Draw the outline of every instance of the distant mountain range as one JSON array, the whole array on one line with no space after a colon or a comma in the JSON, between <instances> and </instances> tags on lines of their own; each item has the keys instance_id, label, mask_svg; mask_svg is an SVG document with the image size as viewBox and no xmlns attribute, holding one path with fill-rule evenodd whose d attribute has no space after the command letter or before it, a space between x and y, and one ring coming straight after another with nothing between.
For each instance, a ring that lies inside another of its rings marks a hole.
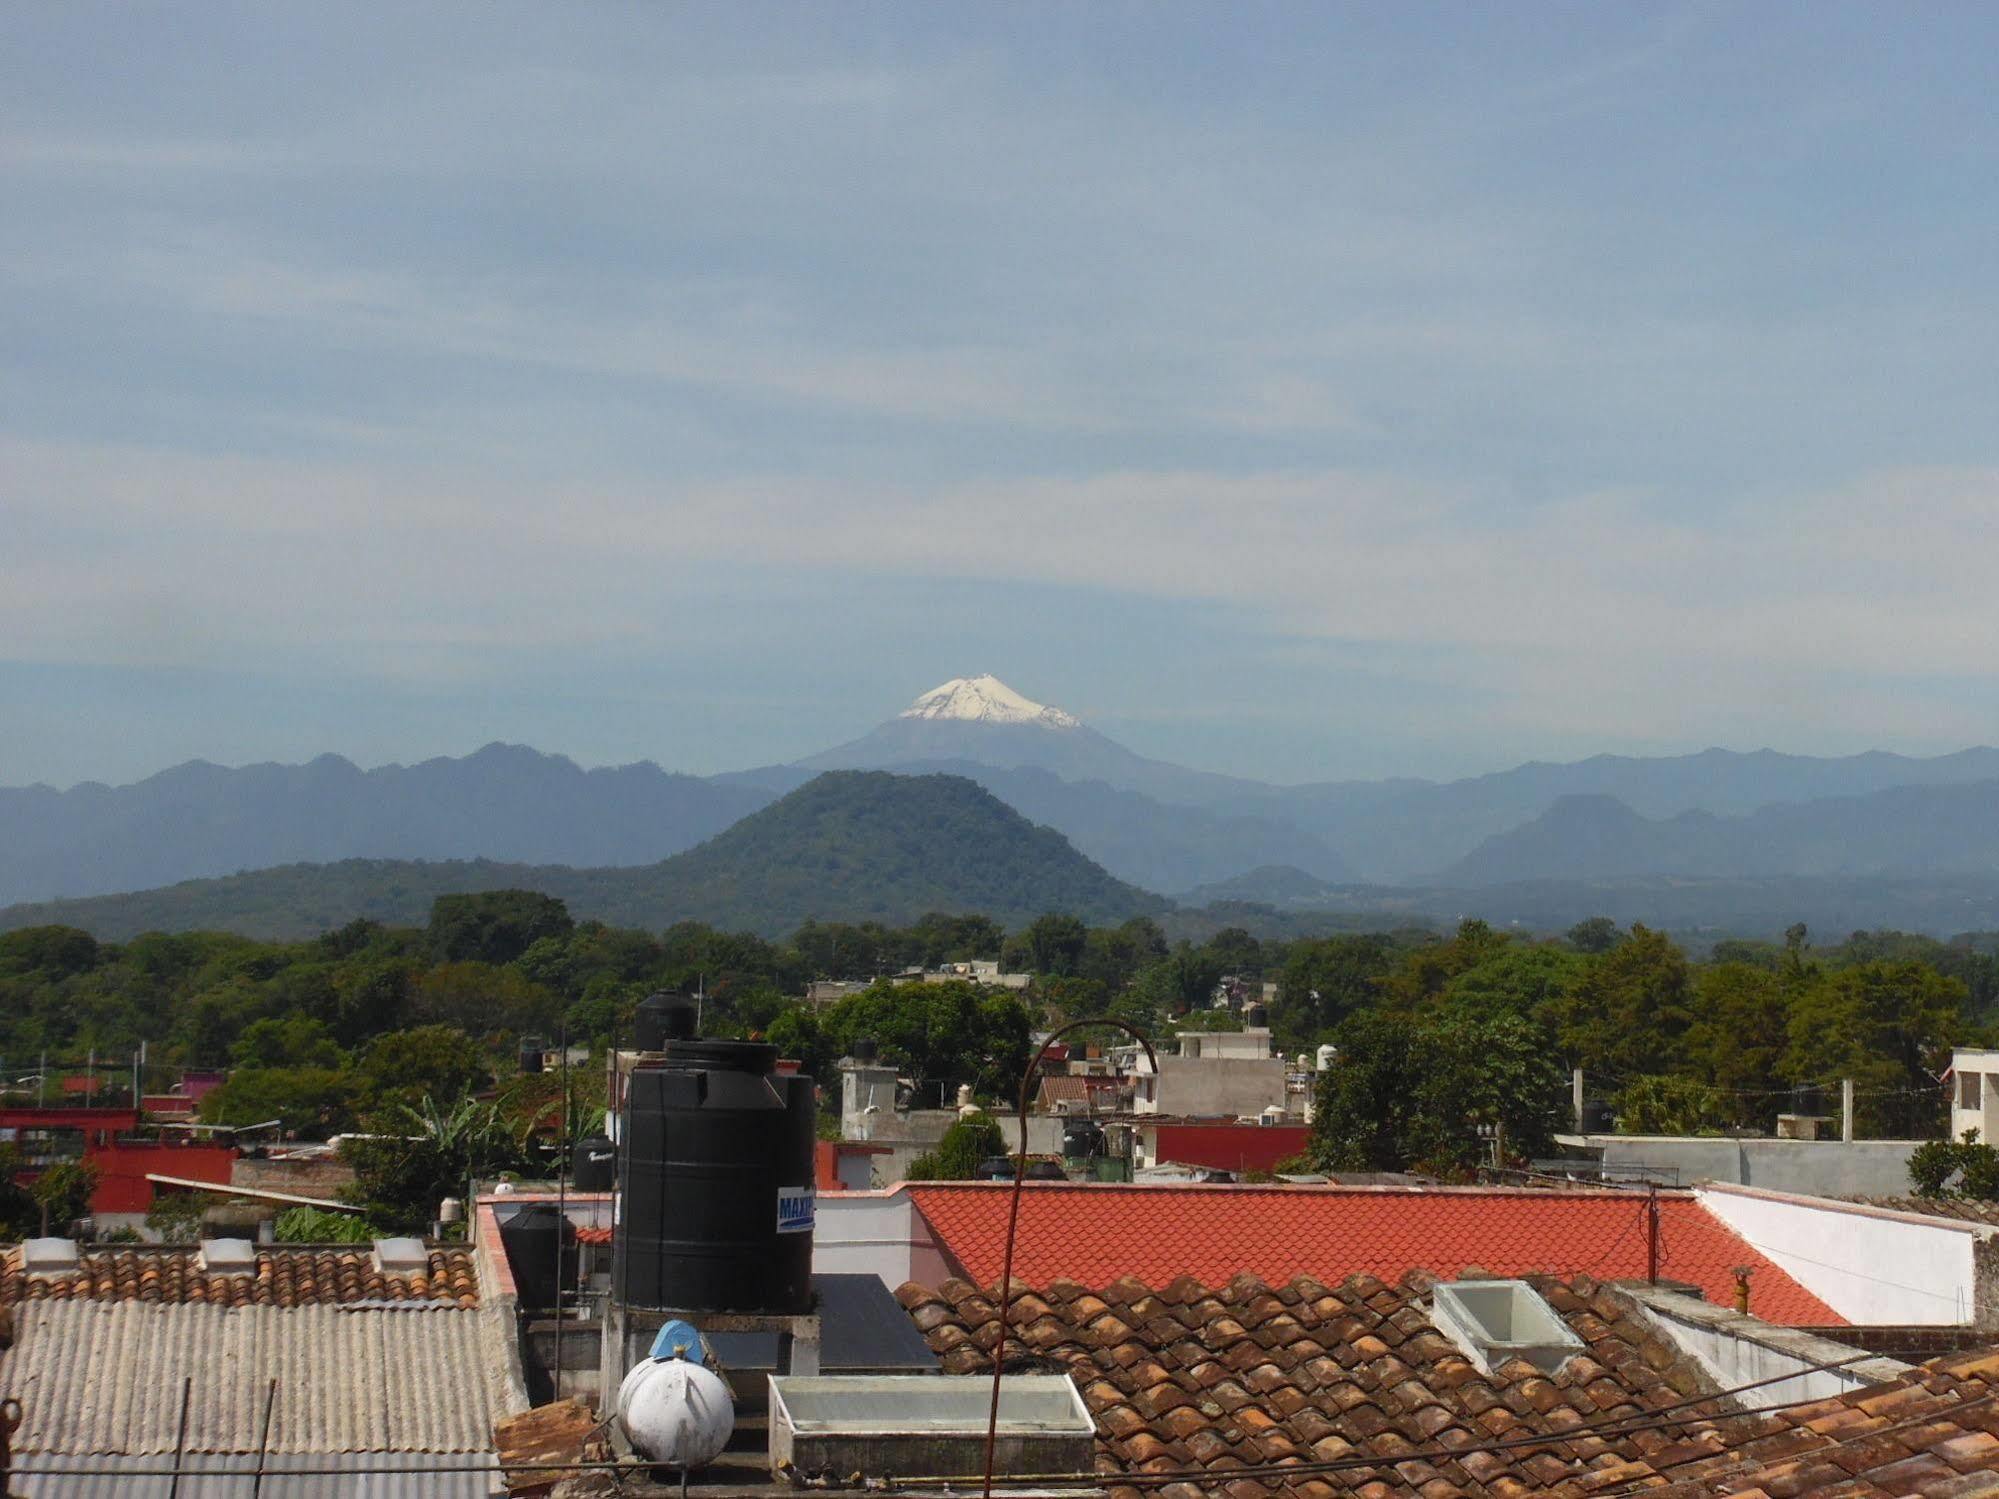
<instances>
[{"instance_id":1,"label":"distant mountain range","mask_svg":"<svg viewBox=\"0 0 1999 1499\"><path fill-rule=\"evenodd\" d=\"M645 764L593 771L522 746L490 745L470 756L365 771L332 755L299 766L186 764L130 786L0 789L0 904L127 891L290 864L367 860L475 861L593 870L651 866L694 848L832 768L966 777L1128 886L1187 893L1195 901L1260 902L1285 910L1343 909L1361 888L1399 910L1406 894L1449 906L1456 892L1627 881L1976 878L1999 870L1999 750L1983 747L1925 760L1878 752L1833 759L1716 749L1674 758L1598 757L1570 764L1535 763L1451 783L1407 779L1280 786L1181 767L1135 754L1063 710L1035 702L988 675L947 681L865 736L794 763L695 778Z\"/></svg>"},{"instance_id":2,"label":"distant mountain range","mask_svg":"<svg viewBox=\"0 0 1999 1499\"><path fill-rule=\"evenodd\" d=\"M810 919L907 925L930 911L983 913L1016 927L1051 909L1107 924L1170 910L1170 902L1112 878L1051 830L1034 825L975 784L962 778L848 772L823 774L689 852L636 868L575 868L480 861L347 860L325 864L296 864L136 893L13 907L0 912L0 930L51 922L81 926L110 941L148 930L217 929L270 938L303 938L363 916L390 923L421 924L439 894L507 888L529 889L562 898L576 917L656 930L685 919L781 937Z\"/></svg>"},{"instance_id":3,"label":"distant mountain range","mask_svg":"<svg viewBox=\"0 0 1999 1499\"><path fill-rule=\"evenodd\" d=\"M1561 796L1540 817L1486 841L1439 877L1441 883L1472 886L1526 880L1629 878L1651 875L1712 876L1922 876L1990 872L1999 864L1999 779L1960 785L1903 786L1867 794L1770 805L1744 815L1723 817L1697 809L1659 820L1644 817L1611 795Z\"/></svg>"}]
</instances>

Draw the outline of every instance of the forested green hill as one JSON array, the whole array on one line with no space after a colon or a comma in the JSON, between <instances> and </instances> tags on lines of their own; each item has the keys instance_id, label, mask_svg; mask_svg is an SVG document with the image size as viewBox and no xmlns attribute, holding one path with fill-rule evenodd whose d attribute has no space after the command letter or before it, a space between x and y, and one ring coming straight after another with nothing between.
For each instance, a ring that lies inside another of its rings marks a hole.
<instances>
[{"instance_id":1,"label":"forested green hill","mask_svg":"<svg viewBox=\"0 0 1999 1499\"><path fill-rule=\"evenodd\" d=\"M655 930L686 919L776 936L808 920L877 921L904 926L929 911L979 911L1011 927L1051 909L1102 922L1166 911L1170 902L1112 878L1051 829L1032 824L971 781L951 776L899 776L878 772L829 772L686 853L649 866L589 869L467 861L350 860L326 865L296 864L122 895L12 907L0 913L0 930L54 922L83 928L108 941L147 931L221 930L268 938L305 938L361 917L392 924L419 924L438 895L509 888L538 891L564 900L578 917Z\"/></svg>"}]
</instances>

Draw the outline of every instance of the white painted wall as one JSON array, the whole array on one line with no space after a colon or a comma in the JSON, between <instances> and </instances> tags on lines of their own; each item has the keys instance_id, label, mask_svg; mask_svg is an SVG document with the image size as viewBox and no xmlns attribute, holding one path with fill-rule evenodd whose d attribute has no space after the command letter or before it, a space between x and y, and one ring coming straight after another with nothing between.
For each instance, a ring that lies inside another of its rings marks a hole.
<instances>
[{"instance_id":1,"label":"white painted wall","mask_svg":"<svg viewBox=\"0 0 1999 1499\"><path fill-rule=\"evenodd\" d=\"M1999 1143L1994 1131L1999 1128L1999 1049L1958 1048L1953 1051L1951 1139L1961 1139L1966 1130L1977 1128L1979 1140L1986 1143Z\"/></svg>"},{"instance_id":2,"label":"white painted wall","mask_svg":"<svg viewBox=\"0 0 1999 1499\"><path fill-rule=\"evenodd\" d=\"M1897 1380L1910 1373L1908 1366L1886 1358L1868 1358L1853 1362L1859 1349L1772 1325L1697 1298L1644 1286L1619 1286L1617 1292L1641 1304L1655 1326L1700 1365L1718 1389L1733 1389L1756 1383L1760 1388L1743 1393L1743 1403L1753 1406L1836 1397L1859 1388ZM1844 1365L1835 1369L1818 1367L1829 1364Z\"/></svg>"},{"instance_id":3,"label":"white painted wall","mask_svg":"<svg viewBox=\"0 0 1999 1499\"><path fill-rule=\"evenodd\" d=\"M1719 1185L1696 1191L1702 1205L1846 1319L1855 1324L1962 1324L1974 1320L1974 1249L1978 1241L1999 1229L1866 1208L1860 1205Z\"/></svg>"},{"instance_id":4,"label":"white painted wall","mask_svg":"<svg viewBox=\"0 0 1999 1499\"><path fill-rule=\"evenodd\" d=\"M822 1193L817 1197L812 1267L815 1273L861 1273L877 1275L892 1292L911 1280L934 1288L953 1273L927 1224L906 1193L888 1192L847 1194Z\"/></svg>"}]
</instances>

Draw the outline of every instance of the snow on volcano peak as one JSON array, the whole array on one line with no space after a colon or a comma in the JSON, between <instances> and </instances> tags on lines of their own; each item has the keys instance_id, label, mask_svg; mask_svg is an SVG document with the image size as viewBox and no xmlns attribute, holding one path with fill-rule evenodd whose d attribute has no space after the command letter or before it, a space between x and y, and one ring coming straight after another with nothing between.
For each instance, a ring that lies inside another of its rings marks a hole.
<instances>
[{"instance_id":1,"label":"snow on volcano peak","mask_svg":"<svg viewBox=\"0 0 1999 1499\"><path fill-rule=\"evenodd\" d=\"M924 694L898 716L908 719L955 720L1002 724L1033 724L1056 729L1081 728L1080 720L1063 711L1026 698L990 674L973 677L952 679Z\"/></svg>"}]
</instances>

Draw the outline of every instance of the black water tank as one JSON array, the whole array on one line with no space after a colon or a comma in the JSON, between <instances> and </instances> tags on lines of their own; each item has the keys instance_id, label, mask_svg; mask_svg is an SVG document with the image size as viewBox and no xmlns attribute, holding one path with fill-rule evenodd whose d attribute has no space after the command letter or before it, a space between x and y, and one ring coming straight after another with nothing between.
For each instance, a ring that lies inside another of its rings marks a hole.
<instances>
[{"instance_id":1,"label":"black water tank","mask_svg":"<svg viewBox=\"0 0 1999 1499\"><path fill-rule=\"evenodd\" d=\"M547 1044L545 1039L537 1036L522 1037L519 1048L519 1066L522 1075L543 1073Z\"/></svg>"},{"instance_id":2,"label":"black water tank","mask_svg":"<svg viewBox=\"0 0 1999 1499\"><path fill-rule=\"evenodd\" d=\"M1245 1025L1247 1029L1262 1029L1268 1027L1268 1011L1262 1004L1255 1004L1248 1007L1246 1012Z\"/></svg>"},{"instance_id":3,"label":"black water tank","mask_svg":"<svg viewBox=\"0 0 1999 1499\"><path fill-rule=\"evenodd\" d=\"M531 1204L516 1213L500 1226L500 1236L516 1285L519 1304L527 1310L545 1310L558 1306L558 1292L565 1269L573 1267L574 1229L552 1204Z\"/></svg>"},{"instance_id":4,"label":"black water tank","mask_svg":"<svg viewBox=\"0 0 1999 1499\"><path fill-rule=\"evenodd\" d=\"M616 1146L606 1135L594 1135L577 1140L574 1146L572 1164L572 1184L579 1192L603 1192L612 1190L616 1179Z\"/></svg>"},{"instance_id":5,"label":"black water tank","mask_svg":"<svg viewBox=\"0 0 1999 1499\"><path fill-rule=\"evenodd\" d=\"M1027 1181L1067 1181L1067 1174L1059 1163L1051 1160L1037 1159L1028 1162L1024 1175Z\"/></svg>"},{"instance_id":6,"label":"black water tank","mask_svg":"<svg viewBox=\"0 0 1999 1499\"><path fill-rule=\"evenodd\" d=\"M1015 1174L1015 1164L1010 1156L992 1156L984 1159L976 1169L976 1180L1012 1180Z\"/></svg>"},{"instance_id":7,"label":"black water tank","mask_svg":"<svg viewBox=\"0 0 1999 1499\"><path fill-rule=\"evenodd\" d=\"M1616 1118L1614 1107L1606 1101L1596 1100L1585 1100L1582 1122L1584 1133L1607 1133L1615 1130Z\"/></svg>"},{"instance_id":8,"label":"black water tank","mask_svg":"<svg viewBox=\"0 0 1999 1499\"><path fill-rule=\"evenodd\" d=\"M1792 1113L1808 1117L1825 1117L1827 1113L1825 1089L1816 1084L1800 1084L1792 1090Z\"/></svg>"},{"instance_id":9,"label":"black water tank","mask_svg":"<svg viewBox=\"0 0 1999 1499\"><path fill-rule=\"evenodd\" d=\"M1063 1130L1063 1156L1073 1158L1087 1158L1101 1156L1105 1151L1105 1137L1102 1128L1093 1121L1085 1119L1066 1123Z\"/></svg>"},{"instance_id":10,"label":"black water tank","mask_svg":"<svg viewBox=\"0 0 1999 1499\"><path fill-rule=\"evenodd\" d=\"M635 1018L635 1046L640 1052L660 1052L666 1049L670 1041L693 1037L696 1015L695 1003L689 996L654 992L639 1003Z\"/></svg>"},{"instance_id":11,"label":"black water tank","mask_svg":"<svg viewBox=\"0 0 1999 1499\"><path fill-rule=\"evenodd\" d=\"M775 1074L777 1047L759 1043L709 1040L668 1040L664 1062L635 1069L629 1077L618 1164L621 1207L614 1262L614 1292L629 1306L690 1311L803 1313L812 1306L811 1267L816 1106L811 1076Z\"/></svg>"},{"instance_id":12,"label":"black water tank","mask_svg":"<svg viewBox=\"0 0 1999 1499\"><path fill-rule=\"evenodd\" d=\"M877 1042L871 1038L855 1038L852 1048L852 1059L858 1062L874 1062L878 1055Z\"/></svg>"}]
</instances>

